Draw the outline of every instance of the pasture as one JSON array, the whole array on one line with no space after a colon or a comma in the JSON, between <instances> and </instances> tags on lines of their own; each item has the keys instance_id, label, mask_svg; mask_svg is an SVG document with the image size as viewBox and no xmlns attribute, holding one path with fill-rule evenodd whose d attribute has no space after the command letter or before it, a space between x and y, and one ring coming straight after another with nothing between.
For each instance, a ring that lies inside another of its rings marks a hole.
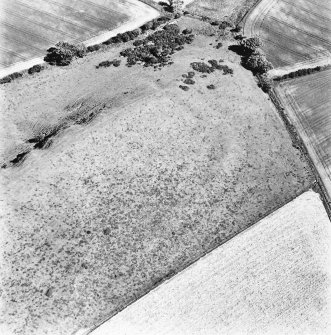
<instances>
[{"instance_id":1,"label":"pasture","mask_svg":"<svg viewBox=\"0 0 331 335\"><path fill-rule=\"evenodd\" d=\"M277 88L277 91L284 104L289 115L303 139L314 162L320 174L325 185L330 198L331 198L331 113L330 115L331 105L330 95L331 89L331 69L288 81L281 82Z\"/></svg>"},{"instance_id":2,"label":"pasture","mask_svg":"<svg viewBox=\"0 0 331 335\"><path fill-rule=\"evenodd\" d=\"M78 1L60 0L36 0L32 1L24 0L1 0L0 29L0 67L4 68L16 63L45 55L46 49L61 40L69 41L76 43L84 41L101 33L115 28L120 24L128 20L129 16L124 11L125 0L118 1L110 0L82 0Z\"/></svg>"},{"instance_id":3,"label":"pasture","mask_svg":"<svg viewBox=\"0 0 331 335\"><path fill-rule=\"evenodd\" d=\"M244 25L244 35L248 36L259 35L265 44L263 48L269 61L271 61L275 68L287 66L297 63L313 60L330 56L331 44L331 3L327 0L300 0L296 1L282 0L263 0L248 16Z\"/></svg>"}]
</instances>

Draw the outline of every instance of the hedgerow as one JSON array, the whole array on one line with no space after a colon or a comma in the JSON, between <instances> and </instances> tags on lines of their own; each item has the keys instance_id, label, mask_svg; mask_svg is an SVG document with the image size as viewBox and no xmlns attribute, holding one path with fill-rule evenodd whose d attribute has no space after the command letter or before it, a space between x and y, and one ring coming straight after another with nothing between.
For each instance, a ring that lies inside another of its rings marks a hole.
<instances>
[{"instance_id":1,"label":"hedgerow","mask_svg":"<svg viewBox=\"0 0 331 335\"><path fill-rule=\"evenodd\" d=\"M317 66L313 68L306 68L300 69L296 71L291 72L282 76L275 77L273 80L278 81L287 79L291 78L291 79L302 76L310 74L321 71L324 67L318 66Z\"/></svg>"}]
</instances>

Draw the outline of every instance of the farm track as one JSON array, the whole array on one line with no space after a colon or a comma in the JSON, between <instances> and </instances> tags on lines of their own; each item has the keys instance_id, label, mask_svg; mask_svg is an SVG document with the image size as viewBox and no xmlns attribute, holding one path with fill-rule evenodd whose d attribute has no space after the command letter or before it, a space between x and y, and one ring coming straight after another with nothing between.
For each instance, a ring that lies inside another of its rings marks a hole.
<instances>
[{"instance_id":1,"label":"farm track","mask_svg":"<svg viewBox=\"0 0 331 335\"><path fill-rule=\"evenodd\" d=\"M279 12L287 16L292 16L292 17L297 19L298 20L304 22L309 25L314 27L320 30L323 30L328 33L330 32L331 34L331 28L325 27L326 26L317 25L317 24L313 22L308 19L303 18L302 16L296 15L295 14L291 12L287 12L283 9L279 9L281 10Z\"/></svg>"},{"instance_id":2,"label":"farm track","mask_svg":"<svg viewBox=\"0 0 331 335\"><path fill-rule=\"evenodd\" d=\"M297 4L294 5L293 3L286 0L280 0L283 2L288 4L292 6L295 6L295 8L299 8L301 10L305 12L310 16L312 15L316 17L320 20L325 21L330 23L331 21L331 19L323 15L321 15L304 7Z\"/></svg>"},{"instance_id":3,"label":"farm track","mask_svg":"<svg viewBox=\"0 0 331 335\"><path fill-rule=\"evenodd\" d=\"M330 42L331 37L328 39L323 38L304 29L299 28L294 25L279 19L274 16L270 16L269 18L273 21L277 22L292 29L296 30L304 34L320 41L325 42L325 44L331 45L331 40Z\"/></svg>"},{"instance_id":4,"label":"farm track","mask_svg":"<svg viewBox=\"0 0 331 335\"><path fill-rule=\"evenodd\" d=\"M325 6L318 2L315 2L311 0L304 0L307 2L315 5L327 10L328 11L330 11L331 13L331 9L330 6Z\"/></svg>"},{"instance_id":5,"label":"farm track","mask_svg":"<svg viewBox=\"0 0 331 335\"><path fill-rule=\"evenodd\" d=\"M292 44L296 45L294 43L304 46L305 48L317 51L321 51L318 48L311 45L307 42L297 40L293 37L285 35L281 33L279 33L273 30L272 33L274 35L278 36L281 40L282 41L286 40L291 42L295 42ZM285 49L289 49L291 48L284 47L284 51ZM300 54L305 55L305 54L298 52L298 54ZM308 55L309 53L310 52L305 53ZM323 53L325 52L326 54L326 51L323 51ZM263 34L262 37L263 39Z\"/></svg>"},{"instance_id":6,"label":"farm track","mask_svg":"<svg viewBox=\"0 0 331 335\"><path fill-rule=\"evenodd\" d=\"M277 46L278 48L297 56L298 58L311 59L305 54L303 54L296 50L291 49L287 47L286 47L279 43L267 38L265 38L262 36L259 37L264 41L267 41L272 44ZM290 63L289 61L288 63Z\"/></svg>"}]
</instances>

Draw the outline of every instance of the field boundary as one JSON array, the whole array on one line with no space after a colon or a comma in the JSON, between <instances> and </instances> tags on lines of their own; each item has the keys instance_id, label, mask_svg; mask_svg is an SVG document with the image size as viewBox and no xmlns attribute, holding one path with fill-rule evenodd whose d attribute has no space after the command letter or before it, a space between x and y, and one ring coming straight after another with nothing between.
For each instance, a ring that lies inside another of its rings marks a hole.
<instances>
[{"instance_id":1,"label":"field boundary","mask_svg":"<svg viewBox=\"0 0 331 335\"><path fill-rule=\"evenodd\" d=\"M326 56L320 56L319 58L296 63L292 65L287 66L280 68L275 68L268 71L268 76L271 80L272 79L286 75L290 74L289 73L297 71L303 69L309 69L320 66L321 67L326 68L330 66L331 64L331 53L329 53L329 55L325 57Z\"/></svg>"}]
</instances>

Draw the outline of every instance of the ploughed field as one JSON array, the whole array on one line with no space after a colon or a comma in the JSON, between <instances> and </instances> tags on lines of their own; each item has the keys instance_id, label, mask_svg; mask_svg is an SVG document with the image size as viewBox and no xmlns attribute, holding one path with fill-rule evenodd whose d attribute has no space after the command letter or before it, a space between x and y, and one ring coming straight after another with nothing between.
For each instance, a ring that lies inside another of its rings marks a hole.
<instances>
[{"instance_id":1,"label":"ploughed field","mask_svg":"<svg viewBox=\"0 0 331 335\"><path fill-rule=\"evenodd\" d=\"M314 59L330 57L331 43L331 3L327 0L299 0L295 1L283 0L263 0L248 16L244 26L244 34L247 36L259 35L265 44L263 48L268 58L276 68L291 65L295 63L304 63Z\"/></svg>"},{"instance_id":2,"label":"ploughed field","mask_svg":"<svg viewBox=\"0 0 331 335\"><path fill-rule=\"evenodd\" d=\"M6 67L15 63L44 55L47 48L53 45L58 41L63 40L77 43L99 34L104 31L110 30L129 19L119 4L125 4L125 0L117 1L109 0L35 0L31 1L27 0L1 0L0 29L0 67Z\"/></svg>"},{"instance_id":3,"label":"ploughed field","mask_svg":"<svg viewBox=\"0 0 331 335\"><path fill-rule=\"evenodd\" d=\"M308 148L310 154L314 162L317 167L331 199L331 107L331 101L330 97L331 87L331 70L329 69L324 71L281 83L277 86L277 91L287 109L286 110L299 132Z\"/></svg>"}]
</instances>

